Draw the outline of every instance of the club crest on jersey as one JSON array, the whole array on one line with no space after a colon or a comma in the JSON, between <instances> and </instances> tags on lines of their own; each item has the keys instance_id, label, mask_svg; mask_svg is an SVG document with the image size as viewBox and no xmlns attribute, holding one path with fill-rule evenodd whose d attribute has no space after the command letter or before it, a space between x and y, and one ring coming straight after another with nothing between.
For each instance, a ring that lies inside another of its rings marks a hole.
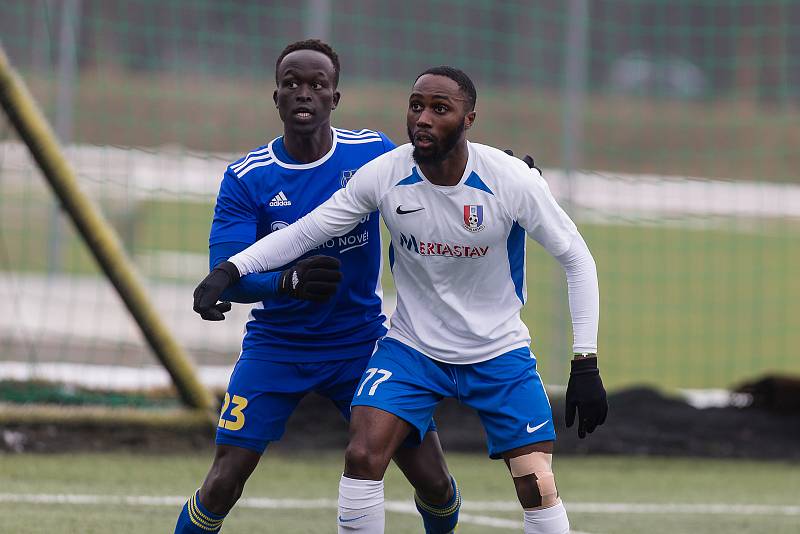
<instances>
[{"instance_id":1,"label":"club crest on jersey","mask_svg":"<svg viewBox=\"0 0 800 534\"><path fill-rule=\"evenodd\" d=\"M344 188L357 171L359 169L351 169L349 170L343 170L341 174L341 187Z\"/></svg>"},{"instance_id":2,"label":"club crest on jersey","mask_svg":"<svg viewBox=\"0 0 800 534\"><path fill-rule=\"evenodd\" d=\"M464 227L471 232L478 232L484 229L486 227L483 223L483 205L464 205Z\"/></svg>"}]
</instances>

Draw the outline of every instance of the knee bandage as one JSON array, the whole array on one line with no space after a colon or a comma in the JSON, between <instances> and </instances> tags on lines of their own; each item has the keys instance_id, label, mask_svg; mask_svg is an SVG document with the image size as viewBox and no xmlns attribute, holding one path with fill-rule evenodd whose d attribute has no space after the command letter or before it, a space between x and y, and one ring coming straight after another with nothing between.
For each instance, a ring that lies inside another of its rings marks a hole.
<instances>
[{"instance_id":1,"label":"knee bandage","mask_svg":"<svg viewBox=\"0 0 800 534\"><path fill-rule=\"evenodd\" d=\"M540 452L533 452L531 453L509 459L509 465L512 477L518 478L530 475L534 475L541 500L541 506L534 509L543 508L547 508L558 504L559 500L553 472L552 471L552 454L548 454Z\"/></svg>"}]
</instances>

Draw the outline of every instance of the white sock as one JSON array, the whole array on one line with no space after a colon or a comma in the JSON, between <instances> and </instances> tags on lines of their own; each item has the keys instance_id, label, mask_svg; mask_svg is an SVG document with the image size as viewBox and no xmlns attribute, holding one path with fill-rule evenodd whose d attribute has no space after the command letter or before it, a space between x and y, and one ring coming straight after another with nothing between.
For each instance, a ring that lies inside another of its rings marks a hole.
<instances>
[{"instance_id":1,"label":"white sock","mask_svg":"<svg viewBox=\"0 0 800 534\"><path fill-rule=\"evenodd\" d=\"M523 534L569 534L570 527L566 512L562 502L555 505L544 509L528 511L524 511L524 515Z\"/></svg>"},{"instance_id":2,"label":"white sock","mask_svg":"<svg viewBox=\"0 0 800 534\"><path fill-rule=\"evenodd\" d=\"M385 526L384 495L384 481L352 479L342 475L339 487L338 512L338 534L345 534L359 533L364 534L383 534Z\"/></svg>"}]
</instances>

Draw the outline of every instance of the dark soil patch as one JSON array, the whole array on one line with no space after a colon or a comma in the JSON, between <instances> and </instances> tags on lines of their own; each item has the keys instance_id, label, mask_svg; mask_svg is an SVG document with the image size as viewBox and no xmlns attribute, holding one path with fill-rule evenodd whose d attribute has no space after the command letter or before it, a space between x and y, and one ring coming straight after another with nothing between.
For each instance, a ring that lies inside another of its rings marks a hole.
<instances>
[{"instance_id":1,"label":"dark soil patch","mask_svg":"<svg viewBox=\"0 0 800 534\"><path fill-rule=\"evenodd\" d=\"M722 408L696 409L682 401L666 397L650 389L641 388L622 391L609 396L610 412L606 423L586 439L578 440L575 428L565 429L563 421L563 399L553 399L554 417L559 438L555 449L562 454L606 454L716 457L764 459L800 459L800 414L783 414L761 408ZM162 428L98 425L48 425L6 425L0 429L0 450L52 453L75 451L102 451L121 450L145 453L168 453L211 450L214 436L206 429L171 430ZM310 395L301 404L289 422L284 439L270 448L284 452L326 449L344 449L347 441L346 426L331 403L317 395ZM438 408L436 419L445 451L485 452L485 436L477 414L448 398Z\"/></svg>"}]
</instances>

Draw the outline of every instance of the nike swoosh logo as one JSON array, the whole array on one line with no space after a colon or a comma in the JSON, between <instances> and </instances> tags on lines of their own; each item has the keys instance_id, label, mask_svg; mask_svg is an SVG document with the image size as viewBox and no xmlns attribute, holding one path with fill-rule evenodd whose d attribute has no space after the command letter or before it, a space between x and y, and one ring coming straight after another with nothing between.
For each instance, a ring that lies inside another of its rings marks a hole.
<instances>
[{"instance_id":1,"label":"nike swoosh logo","mask_svg":"<svg viewBox=\"0 0 800 534\"><path fill-rule=\"evenodd\" d=\"M363 518L367 516L367 514L364 514L364 515L357 517L349 519L345 519L340 516L338 518L339 522L341 522L343 523L355 521L359 519Z\"/></svg>"},{"instance_id":2,"label":"nike swoosh logo","mask_svg":"<svg viewBox=\"0 0 800 534\"><path fill-rule=\"evenodd\" d=\"M527 424L526 429L528 433L533 433L540 429L541 428L550 421L546 419L546 421L534 427L531 427L529 423L528 426Z\"/></svg>"},{"instance_id":3,"label":"nike swoosh logo","mask_svg":"<svg viewBox=\"0 0 800 534\"><path fill-rule=\"evenodd\" d=\"M400 215L412 213L420 211L425 209L424 207L411 210L404 210L400 207L402 206L397 206L396 211L396 213Z\"/></svg>"}]
</instances>

